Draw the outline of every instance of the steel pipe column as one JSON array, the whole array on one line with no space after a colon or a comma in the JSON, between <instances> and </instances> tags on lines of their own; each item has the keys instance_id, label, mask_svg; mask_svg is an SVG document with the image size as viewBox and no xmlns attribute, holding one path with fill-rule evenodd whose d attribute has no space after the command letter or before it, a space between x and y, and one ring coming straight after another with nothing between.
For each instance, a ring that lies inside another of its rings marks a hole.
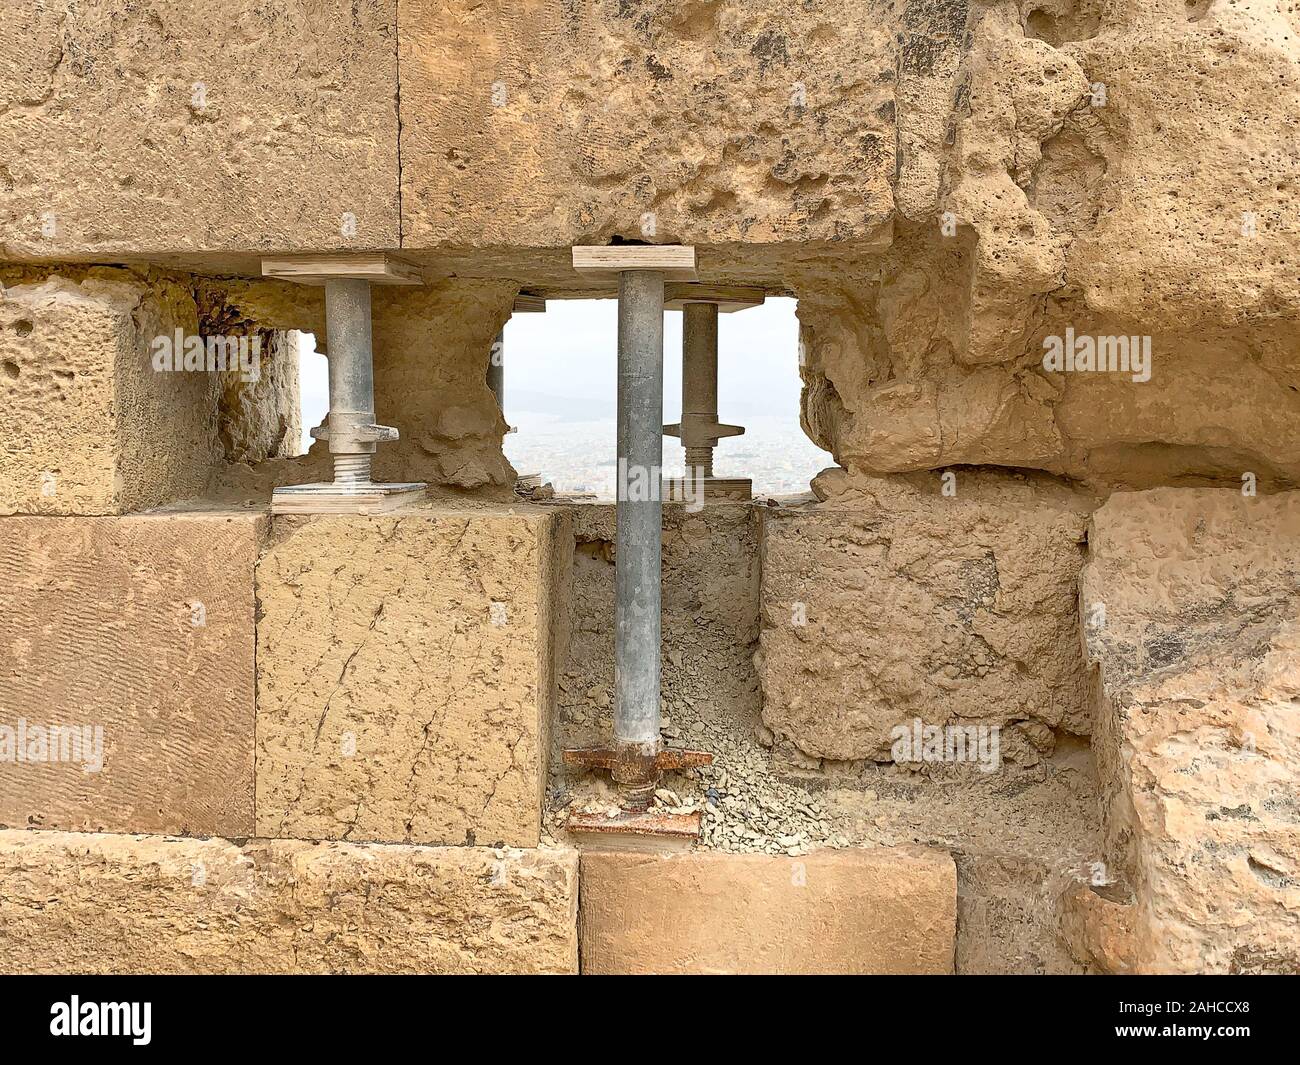
<instances>
[{"instance_id":1,"label":"steel pipe column","mask_svg":"<svg viewBox=\"0 0 1300 1065\"><path fill-rule=\"evenodd\" d=\"M660 750L661 524L663 325L664 273L650 270L622 271L619 282L617 419L618 489L616 508L616 592L614 749L626 759L628 771L644 760L652 760ZM615 780L653 790L653 784L640 783L645 774L615 770Z\"/></svg>"},{"instance_id":2,"label":"steel pipe column","mask_svg":"<svg viewBox=\"0 0 1300 1065\"><path fill-rule=\"evenodd\" d=\"M326 280L325 293L330 410L328 443L333 459L335 484L369 484L371 480L371 458L376 450L374 399L370 282L364 280L341 278Z\"/></svg>"},{"instance_id":3,"label":"steel pipe column","mask_svg":"<svg viewBox=\"0 0 1300 1065\"><path fill-rule=\"evenodd\" d=\"M680 426L686 453L687 478L713 478L713 442L703 435L696 439L692 429L700 423L716 425L718 420L718 307L716 303L690 302L683 307L682 415Z\"/></svg>"}]
</instances>

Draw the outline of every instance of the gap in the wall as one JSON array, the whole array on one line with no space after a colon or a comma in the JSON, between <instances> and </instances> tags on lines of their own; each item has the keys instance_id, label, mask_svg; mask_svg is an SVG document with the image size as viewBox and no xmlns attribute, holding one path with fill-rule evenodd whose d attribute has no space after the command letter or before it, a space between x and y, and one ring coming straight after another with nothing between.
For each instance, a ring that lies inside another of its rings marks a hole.
<instances>
[{"instance_id":1,"label":"gap in the wall","mask_svg":"<svg viewBox=\"0 0 1300 1065\"><path fill-rule=\"evenodd\" d=\"M328 414L329 406L328 383L328 362L325 356L317 352L315 335L308 332L298 331L300 405L301 417L301 436L296 454L305 454L314 442L309 430L320 424Z\"/></svg>"},{"instance_id":2,"label":"gap in the wall","mask_svg":"<svg viewBox=\"0 0 1300 1065\"><path fill-rule=\"evenodd\" d=\"M520 475L539 474L560 493L594 493L599 499L613 498L616 469L616 300L549 300L545 314L515 314L506 326L504 340L505 416L515 430L505 438L505 453ZM785 496L806 492L812 476L834 463L832 457L809 440L800 427L799 337L794 298L769 298L762 306L719 316L719 421L746 426L745 435L722 440L715 451L715 474L720 477L751 477L755 494ZM664 323L664 423L677 422L681 408L681 313L668 311ZM684 472L684 453L676 437L664 437L664 473L679 476Z\"/></svg>"}]
</instances>

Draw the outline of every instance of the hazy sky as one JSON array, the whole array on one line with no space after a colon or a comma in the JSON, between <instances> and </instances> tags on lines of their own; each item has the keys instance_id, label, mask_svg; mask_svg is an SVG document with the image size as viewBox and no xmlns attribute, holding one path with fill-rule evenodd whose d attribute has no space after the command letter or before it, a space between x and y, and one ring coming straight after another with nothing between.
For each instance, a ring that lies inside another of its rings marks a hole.
<instances>
[{"instance_id":1,"label":"hazy sky","mask_svg":"<svg viewBox=\"0 0 1300 1065\"><path fill-rule=\"evenodd\" d=\"M617 302L610 300L550 300L545 314L515 314L505 329L505 387L507 412L537 409L534 396L597 401L589 406L592 417L613 416L616 392ZM798 371L798 330L793 298L773 298L762 306L719 316L719 418L724 422L759 414L789 416L797 427L801 383ZM667 311L664 320L664 421L675 422L680 414L682 312Z\"/></svg>"}]
</instances>

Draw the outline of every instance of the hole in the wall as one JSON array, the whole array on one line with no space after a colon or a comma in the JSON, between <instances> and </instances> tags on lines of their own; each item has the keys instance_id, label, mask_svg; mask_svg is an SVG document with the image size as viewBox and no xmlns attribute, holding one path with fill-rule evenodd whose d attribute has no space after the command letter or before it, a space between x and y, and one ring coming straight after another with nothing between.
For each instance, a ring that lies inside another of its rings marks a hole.
<instances>
[{"instance_id":1,"label":"hole in the wall","mask_svg":"<svg viewBox=\"0 0 1300 1065\"><path fill-rule=\"evenodd\" d=\"M12 380L17 379L20 375L20 369L17 363L12 360L4 360L0 367L6 377Z\"/></svg>"},{"instance_id":2,"label":"hole in the wall","mask_svg":"<svg viewBox=\"0 0 1300 1065\"><path fill-rule=\"evenodd\" d=\"M617 301L549 299L545 314L515 314L505 328L503 346L505 419L515 429L504 440L505 453L520 476L537 474L561 493L613 499L616 474ZM721 440L713 455L716 477L751 477L755 495L789 496L806 492L812 478L835 461L807 437L800 424L799 332L794 298L772 297L761 306L719 316L719 421L746 426L745 435ZM682 313L669 311L664 318L664 423L680 419ZM665 436L663 466L665 476L681 476L686 462L679 439Z\"/></svg>"},{"instance_id":3,"label":"hole in the wall","mask_svg":"<svg viewBox=\"0 0 1300 1065\"><path fill-rule=\"evenodd\" d=\"M32 321L24 319L20 319L13 324L13 328L19 337L25 337L31 334L34 330L34 326Z\"/></svg>"},{"instance_id":4,"label":"hole in the wall","mask_svg":"<svg viewBox=\"0 0 1300 1065\"><path fill-rule=\"evenodd\" d=\"M315 442L309 432L324 420L329 410L328 377L328 362L324 355L316 350L316 337L312 333L299 331L297 335L301 434L294 454L305 454Z\"/></svg>"},{"instance_id":5,"label":"hole in the wall","mask_svg":"<svg viewBox=\"0 0 1300 1065\"><path fill-rule=\"evenodd\" d=\"M1067 43L1095 38L1100 33L1101 7L1095 0L1048 0L1050 2L1032 7L1024 17L1024 28L1026 36L1038 39L1058 48Z\"/></svg>"}]
</instances>

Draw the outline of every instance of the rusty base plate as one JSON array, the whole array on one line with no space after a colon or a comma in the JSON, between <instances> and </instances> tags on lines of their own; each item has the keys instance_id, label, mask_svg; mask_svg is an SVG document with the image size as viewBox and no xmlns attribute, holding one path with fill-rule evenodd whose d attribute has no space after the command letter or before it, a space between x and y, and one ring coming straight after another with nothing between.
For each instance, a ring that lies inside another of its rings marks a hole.
<instances>
[{"instance_id":1,"label":"rusty base plate","mask_svg":"<svg viewBox=\"0 0 1300 1065\"><path fill-rule=\"evenodd\" d=\"M613 817L603 812L570 812L566 825L567 830L580 838L580 843L592 849L618 850L672 851L689 849L700 835L701 815L698 811L679 813L660 809L639 812L623 810Z\"/></svg>"}]
</instances>

